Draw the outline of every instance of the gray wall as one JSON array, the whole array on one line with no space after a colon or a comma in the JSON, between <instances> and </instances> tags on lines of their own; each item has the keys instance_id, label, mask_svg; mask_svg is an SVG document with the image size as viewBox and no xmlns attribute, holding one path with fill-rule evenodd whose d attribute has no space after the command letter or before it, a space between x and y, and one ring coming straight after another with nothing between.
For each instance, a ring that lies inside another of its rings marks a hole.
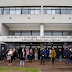
<instances>
[{"instance_id":1,"label":"gray wall","mask_svg":"<svg viewBox=\"0 0 72 72\"><path fill-rule=\"evenodd\" d=\"M72 6L72 0L0 0L0 6L31 6L29 5L34 6L44 6L42 5L47 6Z\"/></svg>"},{"instance_id":2,"label":"gray wall","mask_svg":"<svg viewBox=\"0 0 72 72\"><path fill-rule=\"evenodd\" d=\"M9 28L3 24L2 23L1 31L1 35L4 36L8 36L9 34Z\"/></svg>"}]
</instances>

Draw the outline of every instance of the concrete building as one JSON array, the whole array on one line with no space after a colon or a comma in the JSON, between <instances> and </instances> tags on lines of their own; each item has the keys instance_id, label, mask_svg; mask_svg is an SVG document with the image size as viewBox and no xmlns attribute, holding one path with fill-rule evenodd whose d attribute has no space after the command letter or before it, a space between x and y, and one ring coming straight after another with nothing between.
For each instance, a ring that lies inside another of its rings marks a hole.
<instances>
[{"instance_id":1,"label":"concrete building","mask_svg":"<svg viewBox=\"0 0 72 72\"><path fill-rule=\"evenodd\" d=\"M41 48L42 47L51 49L52 45L53 46L56 48L65 48L66 44L68 47L72 47L72 0L0 0L0 40L1 46L0 46L1 48L4 44L5 46L5 47L10 48L20 48L24 47L29 48L31 47L34 48L37 46L37 48ZM6 42L7 45L5 45Z\"/></svg>"}]
</instances>

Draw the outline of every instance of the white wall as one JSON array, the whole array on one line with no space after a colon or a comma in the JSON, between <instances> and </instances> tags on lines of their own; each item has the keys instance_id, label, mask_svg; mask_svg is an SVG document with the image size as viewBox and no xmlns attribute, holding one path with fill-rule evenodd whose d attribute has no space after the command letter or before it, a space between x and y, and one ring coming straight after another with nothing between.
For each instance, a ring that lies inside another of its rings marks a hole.
<instances>
[{"instance_id":1,"label":"white wall","mask_svg":"<svg viewBox=\"0 0 72 72\"><path fill-rule=\"evenodd\" d=\"M2 23L1 30L1 35L4 36L8 36L9 34L9 28L3 24Z\"/></svg>"},{"instance_id":2,"label":"white wall","mask_svg":"<svg viewBox=\"0 0 72 72\"><path fill-rule=\"evenodd\" d=\"M51 15L45 14L21 14L19 15L0 15L1 21L1 23L72 23L72 14L49 14ZM10 19L11 16L12 19ZM30 17L30 19L27 18ZM68 18L71 17L71 19ZM54 20L53 18L54 16Z\"/></svg>"},{"instance_id":3,"label":"white wall","mask_svg":"<svg viewBox=\"0 0 72 72\"><path fill-rule=\"evenodd\" d=\"M72 6L72 0L0 0L0 6L44 6L42 5L47 6Z\"/></svg>"}]
</instances>

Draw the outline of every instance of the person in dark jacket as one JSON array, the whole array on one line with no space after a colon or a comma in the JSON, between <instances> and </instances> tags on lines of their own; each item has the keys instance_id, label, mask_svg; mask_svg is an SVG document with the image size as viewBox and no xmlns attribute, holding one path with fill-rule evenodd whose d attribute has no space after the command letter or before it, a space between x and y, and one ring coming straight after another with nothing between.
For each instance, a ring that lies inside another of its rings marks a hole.
<instances>
[{"instance_id":1,"label":"person in dark jacket","mask_svg":"<svg viewBox=\"0 0 72 72\"><path fill-rule=\"evenodd\" d=\"M20 67L22 67L22 63L24 68L24 59L25 61L26 52L24 48L22 48L22 51L20 53Z\"/></svg>"},{"instance_id":2,"label":"person in dark jacket","mask_svg":"<svg viewBox=\"0 0 72 72\"><path fill-rule=\"evenodd\" d=\"M71 64L72 62L72 48L70 48L71 55L70 60Z\"/></svg>"},{"instance_id":3,"label":"person in dark jacket","mask_svg":"<svg viewBox=\"0 0 72 72\"><path fill-rule=\"evenodd\" d=\"M60 48L59 51L59 61L62 61L62 52Z\"/></svg>"},{"instance_id":4,"label":"person in dark jacket","mask_svg":"<svg viewBox=\"0 0 72 72\"><path fill-rule=\"evenodd\" d=\"M42 66L42 62L43 60L43 65L45 65L45 51L43 47L40 53L41 53L41 64Z\"/></svg>"},{"instance_id":5,"label":"person in dark jacket","mask_svg":"<svg viewBox=\"0 0 72 72\"><path fill-rule=\"evenodd\" d=\"M2 62L4 62L5 52L4 47L2 47L1 54L1 58Z\"/></svg>"},{"instance_id":6,"label":"person in dark jacket","mask_svg":"<svg viewBox=\"0 0 72 72\"><path fill-rule=\"evenodd\" d=\"M40 49L38 49L38 60L40 60Z\"/></svg>"},{"instance_id":7,"label":"person in dark jacket","mask_svg":"<svg viewBox=\"0 0 72 72\"><path fill-rule=\"evenodd\" d=\"M46 52L47 56L47 60L49 61L49 49L47 48Z\"/></svg>"},{"instance_id":8,"label":"person in dark jacket","mask_svg":"<svg viewBox=\"0 0 72 72\"><path fill-rule=\"evenodd\" d=\"M15 47L13 50L13 59L15 62L16 52Z\"/></svg>"},{"instance_id":9,"label":"person in dark jacket","mask_svg":"<svg viewBox=\"0 0 72 72\"><path fill-rule=\"evenodd\" d=\"M68 64L69 66L69 58L70 60L71 54L67 46L63 53L65 60L65 65L67 65ZM68 60L68 61L67 62L67 60Z\"/></svg>"},{"instance_id":10,"label":"person in dark jacket","mask_svg":"<svg viewBox=\"0 0 72 72\"><path fill-rule=\"evenodd\" d=\"M29 54L29 63L31 63L32 63L33 51L34 50L30 49ZM30 61L31 59L31 62Z\"/></svg>"}]
</instances>

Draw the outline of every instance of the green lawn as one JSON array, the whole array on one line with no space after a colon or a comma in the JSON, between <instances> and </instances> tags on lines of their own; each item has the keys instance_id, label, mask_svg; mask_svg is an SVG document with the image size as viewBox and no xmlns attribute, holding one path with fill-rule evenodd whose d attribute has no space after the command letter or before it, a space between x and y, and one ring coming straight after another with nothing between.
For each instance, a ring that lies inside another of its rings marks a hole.
<instances>
[{"instance_id":1,"label":"green lawn","mask_svg":"<svg viewBox=\"0 0 72 72\"><path fill-rule=\"evenodd\" d=\"M26 68L14 67L0 67L0 72L39 72L39 68Z\"/></svg>"}]
</instances>

